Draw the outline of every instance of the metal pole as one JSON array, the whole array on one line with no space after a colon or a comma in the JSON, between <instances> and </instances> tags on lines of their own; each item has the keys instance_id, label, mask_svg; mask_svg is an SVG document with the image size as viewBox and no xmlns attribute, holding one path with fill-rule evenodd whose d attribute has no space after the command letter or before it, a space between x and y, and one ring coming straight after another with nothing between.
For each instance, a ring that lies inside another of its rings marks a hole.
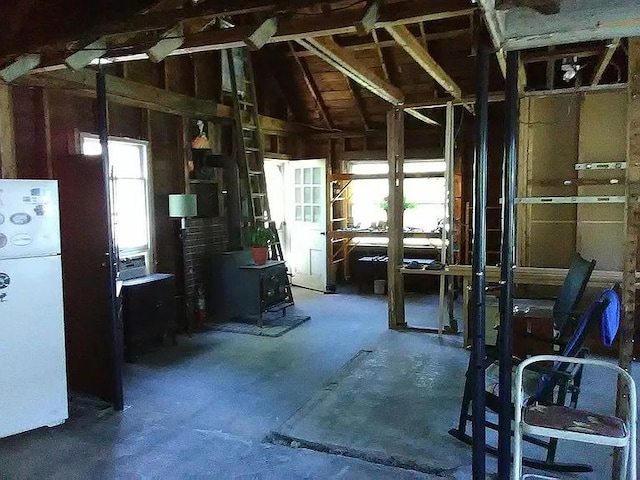
<instances>
[{"instance_id":1,"label":"metal pole","mask_svg":"<svg viewBox=\"0 0 640 480\"><path fill-rule=\"evenodd\" d=\"M474 166L473 244L472 273L472 308L473 330L472 348L473 384L472 409L472 433L473 437L472 450L472 471L474 480L485 480L486 471L485 394L485 347L486 243L487 169L489 58L490 50L483 40L478 40L476 63L476 101L475 105L476 119L475 159Z\"/></svg>"},{"instance_id":2,"label":"metal pole","mask_svg":"<svg viewBox=\"0 0 640 480\"><path fill-rule=\"evenodd\" d=\"M106 196L106 215L108 238L108 250L105 254L109 271L109 303L111 322L113 383L113 405L115 410L123 410L122 371L123 353L122 340L123 330L121 318L118 314L116 290L117 261L118 257L113 231L112 218L112 198L113 190L111 186L108 146L108 117L105 72L101 66L96 74L97 116L97 124L102 152L102 158L104 181Z\"/></svg>"},{"instance_id":3,"label":"metal pole","mask_svg":"<svg viewBox=\"0 0 640 480\"><path fill-rule=\"evenodd\" d=\"M505 106L505 128L502 197L502 228L501 273L499 344L499 397L498 458L498 478L509 478L511 467L511 437L512 403L511 393L512 375L512 327L515 256L515 218L516 178L518 115L518 68L519 56L518 52L510 51L507 55L506 93Z\"/></svg>"}]
</instances>

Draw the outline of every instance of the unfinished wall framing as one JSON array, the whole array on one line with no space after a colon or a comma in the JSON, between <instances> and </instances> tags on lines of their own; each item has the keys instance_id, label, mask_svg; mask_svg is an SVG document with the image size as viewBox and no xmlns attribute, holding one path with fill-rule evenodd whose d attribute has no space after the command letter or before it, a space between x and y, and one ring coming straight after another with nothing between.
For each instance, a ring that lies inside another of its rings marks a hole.
<instances>
[{"instance_id":1,"label":"unfinished wall framing","mask_svg":"<svg viewBox=\"0 0 640 480\"><path fill-rule=\"evenodd\" d=\"M623 163L626 157L626 91L619 90L523 98L521 104L518 196L521 202L518 207L518 265L525 266L566 268L573 253L578 251L584 258L596 258L598 270L622 271L624 204L605 198L624 195L624 169L596 169L595 163ZM556 203L556 197L574 197L575 203Z\"/></svg>"}]
</instances>

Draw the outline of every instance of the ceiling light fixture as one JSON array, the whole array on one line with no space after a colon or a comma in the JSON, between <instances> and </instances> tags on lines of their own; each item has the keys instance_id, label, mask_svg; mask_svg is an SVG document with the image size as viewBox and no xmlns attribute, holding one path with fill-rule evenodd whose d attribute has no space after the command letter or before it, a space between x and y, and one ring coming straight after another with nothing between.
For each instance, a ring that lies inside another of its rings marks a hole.
<instances>
[{"instance_id":1,"label":"ceiling light fixture","mask_svg":"<svg viewBox=\"0 0 640 480\"><path fill-rule=\"evenodd\" d=\"M583 66L577 63L577 57L566 57L562 59L561 69L563 72L563 79L565 82L569 82L575 78L579 70L581 70Z\"/></svg>"}]
</instances>

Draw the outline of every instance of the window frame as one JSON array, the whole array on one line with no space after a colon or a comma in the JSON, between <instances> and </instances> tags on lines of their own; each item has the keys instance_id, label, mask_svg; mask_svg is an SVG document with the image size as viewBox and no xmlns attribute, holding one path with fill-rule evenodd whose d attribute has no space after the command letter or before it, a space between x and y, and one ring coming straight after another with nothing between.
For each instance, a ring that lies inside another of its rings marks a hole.
<instances>
[{"instance_id":1,"label":"window frame","mask_svg":"<svg viewBox=\"0 0 640 480\"><path fill-rule=\"evenodd\" d=\"M442 239L428 238L415 238L405 237L403 242L405 247L422 248L441 248ZM353 173L353 167L357 165L359 166L373 164L382 166L384 165L388 167L388 162L376 159L358 159L356 160L349 160L345 162L346 169L349 173ZM368 237L364 234L360 237L353 237L354 244L371 245L388 245L388 238L374 237ZM446 179L446 166L444 158L435 158L427 159L415 158L405 160L405 166L408 164L415 164L440 163L444 165L441 175L442 179ZM432 202L420 203L424 205L442 205L443 213L447 199L443 197L442 202ZM352 214L353 202L351 200L348 207L350 217ZM348 188L353 188L353 184ZM441 178L439 174L437 178ZM362 175L362 172L357 173Z\"/></svg>"},{"instance_id":2,"label":"window frame","mask_svg":"<svg viewBox=\"0 0 640 480\"><path fill-rule=\"evenodd\" d=\"M140 155L142 177L121 177L124 179L139 179L144 182L145 198L145 206L147 221L147 245L143 247L131 248L121 248L119 244L117 246L119 258L125 258L143 254L145 257L146 269L147 273L152 273L154 264L153 258L155 249L154 240L155 235L154 226L154 222L152 216L154 211L153 198L151 187L152 177L151 173L150 150L149 141L127 137L109 136L107 141L132 145L139 149ZM99 136L88 132L79 132L78 137L78 150L84 155L84 143L85 139L99 142ZM115 188L116 179L113 168L109 164L109 177L111 188ZM115 231L115 214L112 212L112 225Z\"/></svg>"}]
</instances>

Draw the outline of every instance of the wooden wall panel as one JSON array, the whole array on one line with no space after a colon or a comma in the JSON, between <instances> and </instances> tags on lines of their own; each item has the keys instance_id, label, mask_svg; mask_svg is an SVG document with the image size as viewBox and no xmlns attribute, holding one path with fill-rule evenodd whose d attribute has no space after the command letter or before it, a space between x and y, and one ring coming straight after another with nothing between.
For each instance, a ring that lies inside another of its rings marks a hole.
<instances>
[{"instance_id":1,"label":"wooden wall panel","mask_svg":"<svg viewBox=\"0 0 640 480\"><path fill-rule=\"evenodd\" d=\"M164 87L168 90L178 93L191 96L195 96L194 68L192 59L188 56L176 56L168 58L164 61L165 77Z\"/></svg>"},{"instance_id":2,"label":"wooden wall panel","mask_svg":"<svg viewBox=\"0 0 640 480\"><path fill-rule=\"evenodd\" d=\"M42 179L48 178L46 144L44 133L42 90L23 87L14 87L12 90L15 149L15 157L17 178Z\"/></svg>"},{"instance_id":3,"label":"wooden wall panel","mask_svg":"<svg viewBox=\"0 0 640 480\"><path fill-rule=\"evenodd\" d=\"M142 61L127 62L123 64L123 76L128 79L137 82L153 86L159 88L164 88L164 64L162 63L156 64L147 60L140 60Z\"/></svg>"},{"instance_id":4,"label":"wooden wall panel","mask_svg":"<svg viewBox=\"0 0 640 480\"><path fill-rule=\"evenodd\" d=\"M193 55L194 81L194 95L198 98L216 101L220 101L222 84L221 79L221 52L205 52Z\"/></svg>"},{"instance_id":5,"label":"wooden wall panel","mask_svg":"<svg viewBox=\"0 0 640 480\"><path fill-rule=\"evenodd\" d=\"M179 238L179 221L168 217L168 194L184 192L184 154L180 132L182 124L181 118L176 116L163 113L150 111L148 125L150 140L151 166L155 230L155 264L157 271L177 274L180 279L182 270L181 257L182 248ZM178 280L177 285L181 286L182 282Z\"/></svg>"},{"instance_id":6,"label":"wooden wall panel","mask_svg":"<svg viewBox=\"0 0 640 480\"><path fill-rule=\"evenodd\" d=\"M108 106L109 116L109 132L110 136L144 140L148 140L148 137L145 120L145 111L139 108L132 107L110 102Z\"/></svg>"}]
</instances>

